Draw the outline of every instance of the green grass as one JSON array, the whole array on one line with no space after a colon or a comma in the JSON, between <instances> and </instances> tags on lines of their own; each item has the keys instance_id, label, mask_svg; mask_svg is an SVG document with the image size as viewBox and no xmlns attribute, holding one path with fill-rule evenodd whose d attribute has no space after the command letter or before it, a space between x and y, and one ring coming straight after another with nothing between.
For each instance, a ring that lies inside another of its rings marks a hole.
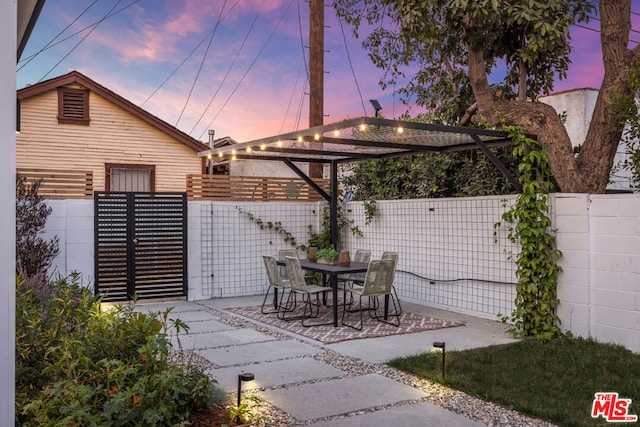
<instances>
[{"instance_id":1,"label":"green grass","mask_svg":"<svg viewBox=\"0 0 640 427\"><path fill-rule=\"evenodd\" d=\"M592 403L596 392L618 392L620 398L632 399L628 414L640 415L640 355L631 352L623 347L605 344L578 338L562 337L551 341L528 339L512 344L458 352L446 352L446 380L442 379L440 353L426 353L390 361L389 365L481 398L538 418L544 419L562 426L583 426L608 425L603 418L591 419Z\"/></svg>"}]
</instances>

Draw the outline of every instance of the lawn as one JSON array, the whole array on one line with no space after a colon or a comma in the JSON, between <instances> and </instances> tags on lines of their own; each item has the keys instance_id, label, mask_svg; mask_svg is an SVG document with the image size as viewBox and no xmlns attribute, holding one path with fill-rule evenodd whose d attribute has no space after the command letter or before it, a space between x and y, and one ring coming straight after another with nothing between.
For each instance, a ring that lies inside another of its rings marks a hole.
<instances>
[{"instance_id":1,"label":"lawn","mask_svg":"<svg viewBox=\"0 0 640 427\"><path fill-rule=\"evenodd\" d=\"M627 410L629 414L640 415L640 356L622 347L576 338L562 337L551 341L528 339L513 344L456 352L446 352L445 380L441 377L441 353L428 353L392 360L389 364L394 367L465 392L469 394L563 426L611 425L601 417L595 419L591 417L595 392L617 392L619 397L633 400Z\"/></svg>"}]
</instances>

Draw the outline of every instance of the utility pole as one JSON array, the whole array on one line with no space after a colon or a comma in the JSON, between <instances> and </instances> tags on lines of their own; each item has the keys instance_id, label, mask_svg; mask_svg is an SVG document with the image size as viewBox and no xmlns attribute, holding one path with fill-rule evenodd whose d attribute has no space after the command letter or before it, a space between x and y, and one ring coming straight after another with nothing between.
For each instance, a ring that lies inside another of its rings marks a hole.
<instances>
[{"instance_id":1,"label":"utility pole","mask_svg":"<svg viewBox=\"0 0 640 427\"><path fill-rule=\"evenodd\" d=\"M319 126L323 125L324 111L323 113L324 71L324 0L310 0L309 61L310 96L309 107L309 127ZM318 163L309 163L309 174L310 178L322 178L322 164Z\"/></svg>"}]
</instances>

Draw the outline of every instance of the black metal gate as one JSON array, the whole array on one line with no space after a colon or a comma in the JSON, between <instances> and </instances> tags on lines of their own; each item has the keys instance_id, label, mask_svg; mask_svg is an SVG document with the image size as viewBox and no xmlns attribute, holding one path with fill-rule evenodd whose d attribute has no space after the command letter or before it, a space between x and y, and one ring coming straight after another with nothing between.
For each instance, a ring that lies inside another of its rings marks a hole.
<instances>
[{"instance_id":1,"label":"black metal gate","mask_svg":"<svg viewBox=\"0 0 640 427\"><path fill-rule=\"evenodd\" d=\"M95 291L103 296L103 301L124 301L132 299L135 294L140 299L187 297L187 193L150 192L94 192L95 220Z\"/></svg>"}]
</instances>

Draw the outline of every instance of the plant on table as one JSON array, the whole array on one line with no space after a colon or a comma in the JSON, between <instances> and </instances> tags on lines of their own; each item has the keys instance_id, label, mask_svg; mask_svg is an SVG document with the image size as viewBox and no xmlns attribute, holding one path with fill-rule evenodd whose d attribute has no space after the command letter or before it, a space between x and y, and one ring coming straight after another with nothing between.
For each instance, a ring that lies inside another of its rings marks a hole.
<instances>
[{"instance_id":1,"label":"plant on table","mask_svg":"<svg viewBox=\"0 0 640 427\"><path fill-rule=\"evenodd\" d=\"M319 250L316 253L316 258L319 260L324 260L328 263L336 263L339 257L339 252L334 249L332 245L331 247L327 247Z\"/></svg>"}]
</instances>

